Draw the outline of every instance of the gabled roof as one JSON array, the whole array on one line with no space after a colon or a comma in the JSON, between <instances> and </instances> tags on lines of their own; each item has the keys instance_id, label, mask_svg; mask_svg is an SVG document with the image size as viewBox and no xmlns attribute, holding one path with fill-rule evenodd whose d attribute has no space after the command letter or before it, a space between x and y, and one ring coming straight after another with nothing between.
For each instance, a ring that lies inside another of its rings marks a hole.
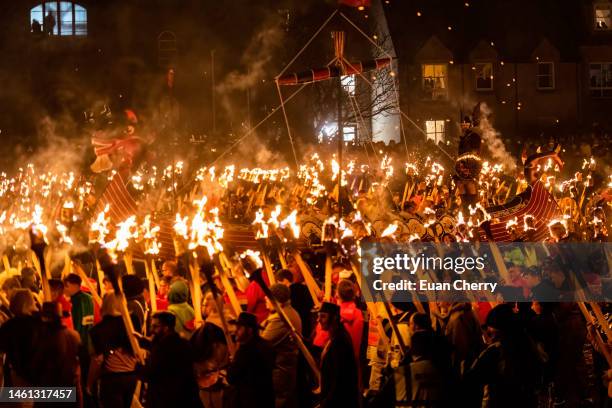
<instances>
[{"instance_id":1,"label":"gabled roof","mask_svg":"<svg viewBox=\"0 0 612 408\"><path fill-rule=\"evenodd\" d=\"M414 61L414 57L432 35L436 37L452 52L455 62L468 62L473 51L484 44L492 44L499 58L509 62L530 60L534 49L546 38L559 51L561 60L579 60L579 46L590 40L588 24L591 18L588 14L590 7L580 0L431 0L423 1L389 0L388 4L383 0L383 5L391 34L399 57L408 61Z\"/></svg>"},{"instance_id":2,"label":"gabled roof","mask_svg":"<svg viewBox=\"0 0 612 408\"><path fill-rule=\"evenodd\" d=\"M560 54L558 49L546 38L543 38L540 43L533 51L531 57L532 60L549 61L556 61L560 59Z\"/></svg>"},{"instance_id":3,"label":"gabled roof","mask_svg":"<svg viewBox=\"0 0 612 408\"><path fill-rule=\"evenodd\" d=\"M435 62L447 62L453 60L453 55L450 49L449 49L434 35L428 39L425 43L418 51L415 56L415 61L422 62L420 61Z\"/></svg>"}]
</instances>

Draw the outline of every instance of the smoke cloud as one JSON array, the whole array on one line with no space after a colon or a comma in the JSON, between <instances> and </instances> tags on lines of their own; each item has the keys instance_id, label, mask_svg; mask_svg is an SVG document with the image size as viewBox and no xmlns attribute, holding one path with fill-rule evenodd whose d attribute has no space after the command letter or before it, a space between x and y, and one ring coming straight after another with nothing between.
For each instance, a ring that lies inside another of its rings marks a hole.
<instances>
[{"instance_id":1,"label":"smoke cloud","mask_svg":"<svg viewBox=\"0 0 612 408\"><path fill-rule=\"evenodd\" d=\"M479 127L482 131L482 136L493 159L497 162L502 164L506 170L511 171L515 170L517 166L515 160L512 156L506 149L501 137L501 135L493 126L491 119L492 110L484 102L480 106L480 110Z\"/></svg>"},{"instance_id":2,"label":"smoke cloud","mask_svg":"<svg viewBox=\"0 0 612 408\"><path fill-rule=\"evenodd\" d=\"M66 138L66 135L73 135L77 133L77 124L70 118L66 116L57 119L53 119L49 116L43 116L37 126L37 150L33 156L21 158L21 162L29 162L34 164L38 168L42 168L57 173L75 171L81 169L84 164L85 157L84 152L90 140L87 136Z\"/></svg>"},{"instance_id":3,"label":"smoke cloud","mask_svg":"<svg viewBox=\"0 0 612 408\"><path fill-rule=\"evenodd\" d=\"M273 59L282 42L283 34L278 16L270 16L252 38L246 50L241 58L242 65L247 67L246 72L243 70L235 70L226 75L222 82L215 87L221 98L222 105L228 112L232 112L232 105L230 99L231 92L242 91L253 88L263 80L270 78L270 72L267 70L268 66Z\"/></svg>"}]
</instances>

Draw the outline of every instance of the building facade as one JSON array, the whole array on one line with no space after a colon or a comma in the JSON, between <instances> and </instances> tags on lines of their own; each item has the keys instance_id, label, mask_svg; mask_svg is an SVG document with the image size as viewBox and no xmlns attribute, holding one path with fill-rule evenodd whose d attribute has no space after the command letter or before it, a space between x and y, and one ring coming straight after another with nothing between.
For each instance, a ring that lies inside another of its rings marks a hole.
<instances>
[{"instance_id":1,"label":"building facade","mask_svg":"<svg viewBox=\"0 0 612 408\"><path fill-rule=\"evenodd\" d=\"M526 138L542 134L556 136L587 131L594 127L608 129L612 126L612 64L612 32L609 25L611 5L609 1L583 2L578 1L552 2L541 0L534 2L516 1L482 2L478 1L453 4L433 1L427 8L405 3L387 2L386 14L399 58L399 82L402 110L435 142L456 138L459 131L458 123L461 117L470 114L476 102L484 102L488 106L494 126L506 137L518 136ZM409 134L416 135L422 131L407 123L403 123Z\"/></svg>"}]
</instances>

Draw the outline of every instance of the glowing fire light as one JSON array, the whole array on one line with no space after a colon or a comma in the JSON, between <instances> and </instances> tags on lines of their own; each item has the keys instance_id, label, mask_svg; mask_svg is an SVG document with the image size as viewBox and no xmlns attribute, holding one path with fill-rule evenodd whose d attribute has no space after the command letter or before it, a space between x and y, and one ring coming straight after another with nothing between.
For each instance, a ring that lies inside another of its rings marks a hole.
<instances>
[{"instance_id":1,"label":"glowing fire light","mask_svg":"<svg viewBox=\"0 0 612 408\"><path fill-rule=\"evenodd\" d=\"M263 263L260 256L260 252L258 251L254 251L250 249L248 249L244 251L239 255L241 259L247 259L247 258L251 260L255 263L256 268L258 269L263 267Z\"/></svg>"},{"instance_id":2,"label":"glowing fire light","mask_svg":"<svg viewBox=\"0 0 612 408\"><path fill-rule=\"evenodd\" d=\"M390 223L381 234L381 237L392 237L396 232L398 228L398 225L395 223Z\"/></svg>"},{"instance_id":3,"label":"glowing fire light","mask_svg":"<svg viewBox=\"0 0 612 408\"><path fill-rule=\"evenodd\" d=\"M288 227L291 230L292 234L295 239L299 238L300 232L300 227L297 223L297 210L293 210L287 217L280 222L280 226L283 230L284 229Z\"/></svg>"}]
</instances>

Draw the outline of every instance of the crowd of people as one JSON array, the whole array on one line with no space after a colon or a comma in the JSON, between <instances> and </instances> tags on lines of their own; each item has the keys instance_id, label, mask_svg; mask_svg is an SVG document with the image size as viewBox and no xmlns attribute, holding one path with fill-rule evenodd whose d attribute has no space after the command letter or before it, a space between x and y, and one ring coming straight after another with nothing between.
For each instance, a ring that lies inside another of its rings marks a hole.
<instances>
[{"instance_id":1,"label":"crowd of people","mask_svg":"<svg viewBox=\"0 0 612 408\"><path fill-rule=\"evenodd\" d=\"M586 141L567 155L586 154L568 170L555 165L560 152L554 139L537 154L509 174L474 157L481 141L467 122L455 171L440 163L438 146L426 145L410 163L398 147L370 145L365 152L350 151L345 159L344 177L316 156L309 157L295 177L280 171L202 170L193 185L180 183L176 165L169 167L171 187L157 195L159 202L147 203L154 195L141 171L126 188L147 208L163 209L165 200L176 199L177 191L190 191L192 197L205 192L209 212L223 220L223 226L254 223L258 240L252 242L261 254L238 251L231 238L211 246L217 253L202 256L203 245L182 254L175 241L175 256L147 255L143 262L131 262L125 255L114 264L99 256L101 238L91 246L95 202L83 194L69 206L61 205L59 220L50 229L48 244L43 244L40 218L10 232L17 236L27 230L29 245L16 238L4 254L1 278L0 337L3 386L75 386L78 406L215 407L559 407L608 406L612 338L608 338L608 303L586 303L573 296L577 288L555 255L542 250L527 256L508 251L501 254L509 274L495 278L507 291L496 297L419 298L409 302L391 298L372 303L355 268L358 242L477 242L489 207L508 205L538 181L559 204L560 218L534 221L551 228L547 242L607 242L612 198L607 171L609 150ZM534 226L522 219L508 225L511 241L528 241ZM610 275L609 266L584 278L606 296ZM301 235L290 238L281 219L299 216ZM46 254L61 259L45 272L42 246L47 245ZM6 208L14 204L7 198L25 190L6 188ZM105 158L130 166L134 163L129 159ZM220 261L221 252L230 259Z\"/></svg>"},{"instance_id":2,"label":"crowd of people","mask_svg":"<svg viewBox=\"0 0 612 408\"><path fill-rule=\"evenodd\" d=\"M122 318L122 299L109 288L98 306L78 274L69 274L62 280L50 280L53 301L38 303L39 286L19 276L5 280L2 289L11 303L2 309L3 322L0 328L0 351L4 354L3 386L69 386L77 388L78 406L131 407L134 399L149 407L193 406L266 407L376 407L409 406L417 407L484 406L490 407L603 406L607 403L608 368L594 336L598 327L587 324L576 303L456 301L452 302L423 303L424 311L418 311L414 303L392 302L388 305L391 321L372 317L351 274L342 263L333 265L334 296L315 310L298 266L292 260L286 269L278 269L268 297L254 279L246 289L244 311L236 317L216 294L214 285L203 285L202 323L196 324L194 306L182 268L173 261L164 262L161 290L152 300L142 279L130 274L123 277L125 299L139 348L135 353ZM535 268L513 276L512 284L525 289L527 297L551 283ZM317 362L318 374L310 368L296 341L292 328L300 335ZM282 309L281 313L291 321L291 329L271 302L271 297ZM151 301L156 302L156 313L151 313Z\"/></svg>"}]
</instances>

